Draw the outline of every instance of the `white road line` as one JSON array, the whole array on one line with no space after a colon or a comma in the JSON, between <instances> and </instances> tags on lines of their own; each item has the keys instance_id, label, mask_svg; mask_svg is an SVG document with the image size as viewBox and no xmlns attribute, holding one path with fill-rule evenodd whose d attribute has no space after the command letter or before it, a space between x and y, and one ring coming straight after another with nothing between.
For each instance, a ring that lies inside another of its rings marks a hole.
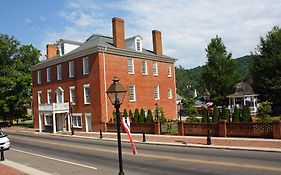
<instances>
[{"instance_id":1,"label":"white road line","mask_svg":"<svg viewBox=\"0 0 281 175\"><path fill-rule=\"evenodd\" d=\"M77 163L64 160L59 159L46 156L33 153L20 150L12 148L11 149L11 150L22 153L31 155L44 158L57 161L70 164L86 168L97 170L97 168L95 167L90 166Z\"/></svg>"}]
</instances>

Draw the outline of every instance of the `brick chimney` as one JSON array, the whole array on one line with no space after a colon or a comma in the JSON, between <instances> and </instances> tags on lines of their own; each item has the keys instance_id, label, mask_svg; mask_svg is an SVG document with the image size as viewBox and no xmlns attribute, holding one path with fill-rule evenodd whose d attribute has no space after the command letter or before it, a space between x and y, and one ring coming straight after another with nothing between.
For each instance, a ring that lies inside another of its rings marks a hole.
<instances>
[{"instance_id":1,"label":"brick chimney","mask_svg":"<svg viewBox=\"0 0 281 175\"><path fill-rule=\"evenodd\" d=\"M162 55L163 54L162 49L162 41L161 32L156 30L154 30L152 31L153 43L153 52L158 55Z\"/></svg>"},{"instance_id":2,"label":"brick chimney","mask_svg":"<svg viewBox=\"0 0 281 175\"><path fill-rule=\"evenodd\" d=\"M124 20L116 17L115 16L112 20L113 39L113 43L115 47L119 48L123 48L124 50L125 46L125 37L124 24Z\"/></svg>"},{"instance_id":3,"label":"brick chimney","mask_svg":"<svg viewBox=\"0 0 281 175\"><path fill-rule=\"evenodd\" d=\"M53 44L47 44L46 49L47 55L47 59L49 59L57 55L57 46Z\"/></svg>"}]
</instances>

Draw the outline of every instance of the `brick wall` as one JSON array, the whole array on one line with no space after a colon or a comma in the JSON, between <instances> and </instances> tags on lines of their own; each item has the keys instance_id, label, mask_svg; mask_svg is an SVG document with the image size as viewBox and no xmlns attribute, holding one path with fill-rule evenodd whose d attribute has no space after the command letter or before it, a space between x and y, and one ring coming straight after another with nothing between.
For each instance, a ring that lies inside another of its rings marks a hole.
<instances>
[{"instance_id":1,"label":"brick wall","mask_svg":"<svg viewBox=\"0 0 281 175\"><path fill-rule=\"evenodd\" d=\"M230 123L223 121L220 122L216 124L210 124L210 130L211 136L230 137L249 137L264 138L268 138L281 139L281 121L274 121L271 123ZM195 123L190 123L178 122L178 129L179 127L178 134L181 135L202 136L207 136L207 124Z\"/></svg>"}]
</instances>

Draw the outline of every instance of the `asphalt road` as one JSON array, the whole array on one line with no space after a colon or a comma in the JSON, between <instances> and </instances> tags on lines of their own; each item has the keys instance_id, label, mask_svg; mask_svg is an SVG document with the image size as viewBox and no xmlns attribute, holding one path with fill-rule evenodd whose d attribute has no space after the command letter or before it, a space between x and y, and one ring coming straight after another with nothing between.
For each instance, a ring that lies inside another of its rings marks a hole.
<instances>
[{"instance_id":1,"label":"asphalt road","mask_svg":"<svg viewBox=\"0 0 281 175\"><path fill-rule=\"evenodd\" d=\"M124 173L128 175L224 175L277 175L281 174L281 153L249 151L229 150L206 148L196 148L172 146L168 146L144 144L136 144L138 154L133 156L131 147L129 143L122 143L123 155L123 161ZM52 174L61 175L91 175L96 174L109 175L118 174L119 171L117 149L117 142L93 139L88 139L73 137L65 137L47 134L38 134L15 132L8 132L11 143L11 150L5 152L5 158Z\"/></svg>"}]
</instances>

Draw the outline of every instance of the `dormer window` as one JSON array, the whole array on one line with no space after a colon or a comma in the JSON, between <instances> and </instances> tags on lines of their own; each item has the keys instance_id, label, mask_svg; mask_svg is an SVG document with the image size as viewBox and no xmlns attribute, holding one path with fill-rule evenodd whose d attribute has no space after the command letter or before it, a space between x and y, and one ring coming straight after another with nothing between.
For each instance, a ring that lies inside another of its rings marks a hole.
<instances>
[{"instance_id":1,"label":"dormer window","mask_svg":"<svg viewBox=\"0 0 281 175\"><path fill-rule=\"evenodd\" d=\"M136 39L136 49L137 51L141 51L141 41L138 37L138 39Z\"/></svg>"}]
</instances>

